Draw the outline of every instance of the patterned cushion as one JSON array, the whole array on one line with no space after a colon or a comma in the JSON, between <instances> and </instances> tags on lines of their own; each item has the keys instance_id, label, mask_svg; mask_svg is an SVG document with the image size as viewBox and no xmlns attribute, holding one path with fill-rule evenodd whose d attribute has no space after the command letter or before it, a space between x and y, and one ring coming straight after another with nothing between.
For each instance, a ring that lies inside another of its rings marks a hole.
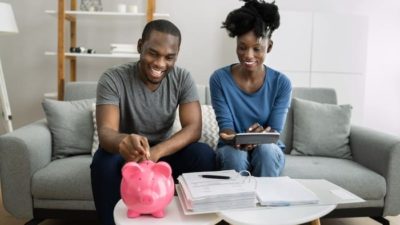
<instances>
[{"instance_id":1,"label":"patterned cushion","mask_svg":"<svg viewBox=\"0 0 400 225\"><path fill-rule=\"evenodd\" d=\"M201 137L199 141L207 144L212 148L215 150L217 147L219 136L219 129L214 111L211 105L201 105L202 117L202 133ZM172 133L173 134L180 130L181 126L179 118L179 110L177 110L177 111Z\"/></svg>"},{"instance_id":2,"label":"patterned cushion","mask_svg":"<svg viewBox=\"0 0 400 225\"><path fill-rule=\"evenodd\" d=\"M92 157L95 153L99 146L99 142L97 129L96 116L96 103L93 103L92 106L92 117L94 130L93 135L93 139L91 151L91 152Z\"/></svg>"},{"instance_id":3,"label":"patterned cushion","mask_svg":"<svg viewBox=\"0 0 400 225\"><path fill-rule=\"evenodd\" d=\"M215 150L217 147L218 142L219 138L219 131L218 122L217 124L215 113L211 105L201 105L202 115L202 134L199 142L203 142L208 144L211 148Z\"/></svg>"}]
</instances>

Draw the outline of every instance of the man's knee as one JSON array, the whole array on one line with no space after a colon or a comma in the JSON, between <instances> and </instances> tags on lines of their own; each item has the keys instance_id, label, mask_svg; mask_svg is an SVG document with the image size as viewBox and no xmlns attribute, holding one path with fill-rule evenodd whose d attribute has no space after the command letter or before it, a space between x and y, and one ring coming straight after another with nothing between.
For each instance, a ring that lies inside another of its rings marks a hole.
<instances>
[{"instance_id":1,"label":"man's knee","mask_svg":"<svg viewBox=\"0 0 400 225\"><path fill-rule=\"evenodd\" d=\"M100 148L99 148L94 155L90 166L92 175L92 178L97 175L102 176L115 176L119 174L121 170L124 163L124 160L121 155L117 154L113 154L106 151Z\"/></svg>"},{"instance_id":2,"label":"man's knee","mask_svg":"<svg viewBox=\"0 0 400 225\"><path fill-rule=\"evenodd\" d=\"M186 147L186 153L189 154L195 158L200 158L209 160L210 158L214 158L215 160L215 153L213 149L208 145L204 143L196 142L191 144Z\"/></svg>"},{"instance_id":3,"label":"man's knee","mask_svg":"<svg viewBox=\"0 0 400 225\"><path fill-rule=\"evenodd\" d=\"M174 154L160 159L160 160L168 162L173 168L177 175L187 172L194 172L215 170L215 153L209 145L205 144L196 142L189 145Z\"/></svg>"}]
</instances>

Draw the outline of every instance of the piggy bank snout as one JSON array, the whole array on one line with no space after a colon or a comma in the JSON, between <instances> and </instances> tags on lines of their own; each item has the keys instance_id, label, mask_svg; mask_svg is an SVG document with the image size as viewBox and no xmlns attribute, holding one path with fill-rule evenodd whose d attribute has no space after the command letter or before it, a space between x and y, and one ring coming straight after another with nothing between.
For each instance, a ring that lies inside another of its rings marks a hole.
<instances>
[{"instance_id":1,"label":"piggy bank snout","mask_svg":"<svg viewBox=\"0 0 400 225\"><path fill-rule=\"evenodd\" d=\"M140 201L142 204L149 205L153 204L156 198L154 191L153 193L149 192L145 192L147 193L143 193L140 197Z\"/></svg>"}]
</instances>

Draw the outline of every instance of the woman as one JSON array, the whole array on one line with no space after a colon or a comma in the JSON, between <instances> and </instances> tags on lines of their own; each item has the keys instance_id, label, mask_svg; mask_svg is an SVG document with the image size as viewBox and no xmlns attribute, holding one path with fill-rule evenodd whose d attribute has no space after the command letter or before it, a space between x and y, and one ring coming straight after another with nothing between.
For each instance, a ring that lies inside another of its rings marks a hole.
<instances>
[{"instance_id":1,"label":"woman","mask_svg":"<svg viewBox=\"0 0 400 225\"><path fill-rule=\"evenodd\" d=\"M220 140L217 152L217 163L222 170L233 169L237 171L248 171L255 176L279 176L284 166L283 143L254 145L234 145L230 144L236 133L253 132L269 132L274 131L281 132L283 128L290 103L292 89L290 80L283 74L264 65L266 55L271 51L273 44L271 37L273 31L279 27L280 19L278 8L274 3L267 3L262 0L244 0L245 5L229 13L222 27L226 29L230 37L236 37L237 43L236 51L239 62L216 70L210 78L210 88L213 107L215 111L220 131Z\"/></svg>"}]
</instances>

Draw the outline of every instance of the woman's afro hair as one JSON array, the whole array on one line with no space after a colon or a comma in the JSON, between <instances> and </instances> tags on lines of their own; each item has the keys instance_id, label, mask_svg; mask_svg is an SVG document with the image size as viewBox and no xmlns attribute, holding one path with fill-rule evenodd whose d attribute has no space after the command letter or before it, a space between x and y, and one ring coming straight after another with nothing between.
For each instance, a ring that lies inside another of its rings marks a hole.
<instances>
[{"instance_id":1,"label":"woman's afro hair","mask_svg":"<svg viewBox=\"0 0 400 225\"><path fill-rule=\"evenodd\" d=\"M246 3L241 7L230 12L225 20L222 25L222 28L226 28L230 37L239 36L253 30L257 37L265 38L266 37L270 38L273 31L279 27L280 23L280 16L278 11L278 7L275 5L275 1L271 3L268 3L263 0L241 0Z\"/></svg>"}]
</instances>

